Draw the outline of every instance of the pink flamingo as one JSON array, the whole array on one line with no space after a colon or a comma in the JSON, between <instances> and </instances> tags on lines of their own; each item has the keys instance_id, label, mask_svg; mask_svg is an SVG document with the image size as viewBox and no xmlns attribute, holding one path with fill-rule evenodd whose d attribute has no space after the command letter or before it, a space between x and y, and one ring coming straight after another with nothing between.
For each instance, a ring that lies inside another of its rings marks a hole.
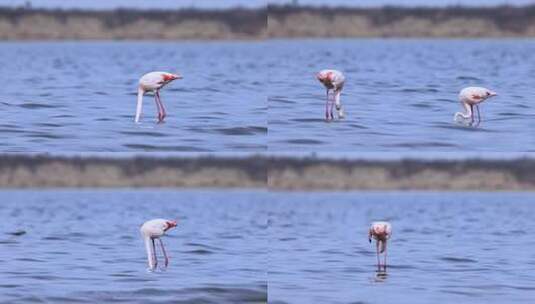
<instances>
[{"instance_id":1,"label":"pink flamingo","mask_svg":"<svg viewBox=\"0 0 535 304\"><path fill-rule=\"evenodd\" d=\"M371 244L372 238L376 240L376 245L377 263L379 270L381 269L380 254L384 252L384 261L383 266L386 271L387 246L387 240L391 238L392 232L392 228L390 222L379 221L377 222L373 222L370 227L369 232L369 241Z\"/></svg>"},{"instance_id":2,"label":"pink flamingo","mask_svg":"<svg viewBox=\"0 0 535 304\"><path fill-rule=\"evenodd\" d=\"M337 113L339 119L344 118L345 115L341 105L340 96L345 83L345 77L342 72L335 70L323 70L316 74L316 78L326 87L327 91L326 110L325 115L327 121L334 119L333 110L334 105L336 105ZM333 92L333 98L331 98L329 93L332 88Z\"/></svg>"},{"instance_id":3,"label":"pink flamingo","mask_svg":"<svg viewBox=\"0 0 535 304\"><path fill-rule=\"evenodd\" d=\"M469 125L471 126L475 123L474 110L474 106L476 107L478 119L476 125L477 127L481 121L481 117L479 109L479 104L491 97L497 96L497 93L485 88L481 87L468 87L461 90L459 95L459 99L461 103L465 110L465 113L459 112L455 113L454 117L454 121L458 121L460 117L461 120L470 119Z\"/></svg>"},{"instance_id":4,"label":"pink flamingo","mask_svg":"<svg viewBox=\"0 0 535 304\"><path fill-rule=\"evenodd\" d=\"M151 72L142 76L139 81L139 82L136 113L135 118L135 122L138 123L140 119L142 108L143 97L146 92L154 92L156 105L158 109L158 122L161 123L166 116L166 112L163 104L160 98L160 94L159 92L164 86L177 79L182 79L183 77L179 75L165 72Z\"/></svg>"},{"instance_id":5,"label":"pink flamingo","mask_svg":"<svg viewBox=\"0 0 535 304\"><path fill-rule=\"evenodd\" d=\"M140 231L145 244L148 260L149 268L151 271L156 269L157 265L156 248L155 243L155 239L159 239L164 258L165 268L167 268L169 261L168 257L161 238L168 230L177 226L177 222L176 221L161 219L154 219L146 222L141 226Z\"/></svg>"}]
</instances>

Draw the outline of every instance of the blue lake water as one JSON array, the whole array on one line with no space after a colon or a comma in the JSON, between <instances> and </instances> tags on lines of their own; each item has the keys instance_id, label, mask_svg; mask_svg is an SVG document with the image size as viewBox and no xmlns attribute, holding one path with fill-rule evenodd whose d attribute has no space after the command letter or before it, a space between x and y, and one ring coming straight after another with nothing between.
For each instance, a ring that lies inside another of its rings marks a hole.
<instances>
[{"instance_id":1,"label":"blue lake water","mask_svg":"<svg viewBox=\"0 0 535 304\"><path fill-rule=\"evenodd\" d=\"M263 191L224 191L220 190L186 191L160 190L100 190L0 191L0 270L2 277L0 284L0 302L35 303L171 303L265 303L267 299L267 256L266 205L260 202ZM170 265L165 272L148 273L145 249L138 230L143 222L155 218L178 219L178 227L169 231L163 240L170 257Z\"/></svg>"},{"instance_id":2,"label":"blue lake water","mask_svg":"<svg viewBox=\"0 0 535 304\"><path fill-rule=\"evenodd\" d=\"M530 80L535 77L535 40L418 40L348 39L344 40L313 40L249 42L12 42L0 44L0 81L6 84L0 96L0 110L4 114L0 124L0 132L4 139L0 145L1 151L22 151L163 152L186 151L197 152L322 151L403 152L416 150L425 151L535 151L535 110L533 99L535 91ZM156 108L151 95L145 96L143 124L133 125L137 82L141 75L154 69L181 73L186 78L174 82L162 90L162 98L169 115L164 124L156 124ZM344 121L324 122L324 90L313 75L323 67L343 70L347 79L342 98L348 116ZM456 96L461 88L474 85L490 87L500 95L481 104L482 122L478 129L453 123L453 113L462 110Z\"/></svg>"},{"instance_id":3,"label":"blue lake water","mask_svg":"<svg viewBox=\"0 0 535 304\"><path fill-rule=\"evenodd\" d=\"M531 303L535 297L535 242L533 237L535 210L535 193L489 193L349 192L345 193L329 192L297 193L275 192L269 194L270 207L269 224L270 242L269 295L270 303L494 303ZM387 274L377 273L374 244L369 244L367 234L370 223L376 220L389 220L394 229L388 247Z\"/></svg>"},{"instance_id":4,"label":"blue lake water","mask_svg":"<svg viewBox=\"0 0 535 304\"><path fill-rule=\"evenodd\" d=\"M269 69L269 140L268 147L270 151L327 151L350 152L367 151L371 152L384 151L402 152L409 151L512 151L535 151L535 88L532 81L535 77L535 40L453 40L341 39L337 40L310 40L270 41L270 54L267 58ZM324 119L325 89L314 77L316 72L326 68L334 68L343 71L346 76L346 84L342 94L342 100L347 116L345 120L326 123ZM461 89L468 86L483 86L497 91L500 95L480 105L482 122L479 128L464 127L453 122L454 113L462 110L457 96Z\"/></svg>"},{"instance_id":5,"label":"blue lake water","mask_svg":"<svg viewBox=\"0 0 535 304\"><path fill-rule=\"evenodd\" d=\"M0 81L4 84L0 97L0 110L3 115L0 121L1 151L46 151L50 152L75 151L235 151L248 152L266 150L267 116L266 97L262 61L257 60L256 55L264 52L261 43L222 42L184 42L178 43L148 42L14 42L0 44ZM166 86L160 94L169 114L164 124L156 124L156 107L152 96L146 95L144 101L144 115L141 125L132 123L135 112L138 79L144 74L155 70L181 73L185 78Z\"/></svg>"}]
</instances>

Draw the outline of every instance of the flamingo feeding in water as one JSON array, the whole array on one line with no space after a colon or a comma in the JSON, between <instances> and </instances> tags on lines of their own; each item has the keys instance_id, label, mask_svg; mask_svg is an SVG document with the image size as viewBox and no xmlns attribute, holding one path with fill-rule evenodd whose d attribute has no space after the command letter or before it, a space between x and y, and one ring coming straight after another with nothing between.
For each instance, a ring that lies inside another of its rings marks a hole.
<instances>
[{"instance_id":1,"label":"flamingo feeding in water","mask_svg":"<svg viewBox=\"0 0 535 304\"><path fill-rule=\"evenodd\" d=\"M381 269L380 254L384 252L384 261L383 266L386 271L387 246L387 240L391 238L392 230L391 223L382 221L372 223L369 229L369 241L371 244L372 238L376 240L376 246L377 262L379 270Z\"/></svg>"},{"instance_id":2,"label":"flamingo feeding in water","mask_svg":"<svg viewBox=\"0 0 535 304\"><path fill-rule=\"evenodd\" d=\"M335 70L321 70L316 76L319 81L326 87L327 91L327 96L325 114L327 121L334 119L333 112L333 107L336 106L338 117L339 119L344 118L345 115L341 103L340 98L341 92L345 83L345 77L342 72ZM332 88L333 93L332 98L329 93Z\"/></svg>"},{"instance_id":3,"label":"flamingo feeding in water","mask_svg":"<svg viewBox=\"0 0 535 304\"><path fill-rule=\"evenodd\" d=\"M489 98L497 95L497 93L485 88L481 87L468 87L461 90L459 95L459 99L461 103L465 110L465 113L459 112L455 113L454 117L454 121L458 121L459 119L463 120L470 119L469 125L471 126L475 123L474 107L476 108L477 112L478 119L476 125L477 127L481 121L481 117L479 109L479 104Z\"/></svg>"},{"instance_id":4,"label":"flamingo feeding in water","mask_svg":"<svg viewBox=\"0 0 535 304\"><path fill-rule=\"evenodd\" d=\"M155 239L159 240L164 257L165 261L165 268L167 268L169 261L168 257L161 238L168 230L177 226L176 221L161 219L154 219L146 222L141 226L140 231L145 244L148 260L149 268L151 271L156 269L158 261L156 254L156 250Z\"/></svg>"},{"instance_id":5,"label":"flamingo feeding in water","mask_svg":"<svg viewBox=\"0 0 535 304\"><path fill-rule=\"evenodd\" d=\"M165 108L161 100L159 91L166 85L173 81L177 79L182 79L183 77L179 75L165 72L151 72L142 76L139 81L137 101L137 105L135 118L135 122L138 123L140 119L142 108L143 97L146 92L154 92L156 105L158 109L158 122L161 123L166 116Z\"/></svg>"}]
</instances>

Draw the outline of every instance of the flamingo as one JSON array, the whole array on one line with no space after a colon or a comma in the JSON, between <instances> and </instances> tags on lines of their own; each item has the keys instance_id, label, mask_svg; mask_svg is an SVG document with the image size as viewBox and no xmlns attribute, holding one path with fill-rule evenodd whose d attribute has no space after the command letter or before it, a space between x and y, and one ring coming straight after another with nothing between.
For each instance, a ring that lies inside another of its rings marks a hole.
<instances>
[{"instance_id":1,"label":"flamingo","mask_svg":"<svg viewBox=\"0 0 535 304\"><path fill-rule=\"evenodd\" d=\"M326 87L327 91L326 110L325 115L327 121L334 119L333 112L333 106L336 105L338 117L340 119L344 118L345 115L341 103L340 98L341 92L345 83L345 77L342 72L335 70L323 70L316 74L317 79ZM334 95L334 100L330 97L329 93L332 88Z\"/></svg>"},{"instance_id":2,"label":"flamingo","mask_svg":"<svg viewBox=\"0 0 535 304\"><path fill-rule=\"evenodd\" d=\"M383 266L386 271L387 245L387 240L391 238L392 232L392 228L390 222L379 221L372 223L369 229L369 241L371 244L372 238L376 240L376 246L377 262L379 270L381 269L380 254L384 252L384 261Z\"/></svg>"},{"instance_id":3,"label":"flamingo","mask_svg":"<svg viewBox=\"0 0 535 304\"><path fill-rule=\"evenodd\" d=\"M465 113L459 112L455 113L454 117L454 121L458 121L459 116L463 120L470 119L469 125L471 126L475 123L474 110L474 105L477 111L478 120L476 126L480 125L481 119L479 108L479 104L491 97L497 96L497 93L485 88L481 87L468 87L461 90L459 94L459 99L461 103L465 110Z\"/></svg>"},{"instance_id":4,"label":"flamingo","mask_svg":"<svg viewBox=\"0 0 535 304\"><path fill-rule=\"evenodd\" d=\"M164 257L165 261L165 269L168 266L169 260L162 241L160 237L162 237L168 230L177 226L177 222L176 221L161 219L154 219L146 222L141 226L140 231L145 244L148 260L149 268L152 272L152 270L156 269L157 265L156 248L155 243L155 239L159 240Z\"/></svg>"},{"instance_id":5,"label":"flamingo","mask_svg":"<svg viewBox=\"0 0 535 304\"><path fill-rule=\"evenodd\" d=\"M182 79L183 77L181 75L164 72L151 72L142 76L139 81L137 101L137 105L135 118L135 122L138 123L140 119L142 108L143 97L146 92L154 92L156 105L158 109L158 122L161 123L166 116L166 112L163 104L160 98L160 94L159 92L164 86L177 79Z\"/></svg>"}]
</instances>

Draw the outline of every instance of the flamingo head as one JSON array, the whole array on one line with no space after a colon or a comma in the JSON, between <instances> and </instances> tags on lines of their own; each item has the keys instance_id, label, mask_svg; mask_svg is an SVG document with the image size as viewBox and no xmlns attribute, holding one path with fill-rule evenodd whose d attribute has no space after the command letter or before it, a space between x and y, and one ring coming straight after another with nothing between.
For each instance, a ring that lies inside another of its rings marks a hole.
<instances>
[{"instance_id":1,"label":"flamingo head","mask_svg":"<svg viewBox=\"0 0 535 304\"><path fill-rule=\"evenodd\" d=\"M493 97L499 95L495 92L490 90L487 90L486 93L486 98Z\"/></svg>"},{"instance_id":2,"label":"flamingo head","mask_svg":"<svg viewBox=\"0 0 535 304\"><path fill-rule=\"evenodd\" d=\"M333 80L331 80L332 73L330 72L322 71L316 74L316 78L321 82L325 84Z\"/></svg>"},{"instance_id":3,"label":"flamingo head","mask_svg":"<svg viewBox=\"0 0 535 304\"><path fill-rule=\"evenodd\" d=\"M163 80L166 82L170 82L177 79L183 79L183 77L179 74L163 74Z\"/></svg>"},{"instance_id":4,"label":"flamingo head","mask_svg":"<svg viewBox=\"0 0 535 304\"><path fill-rule=\"evenodd\" d=\"M165 225L164 231L166 231L177 226L177 222L172 220L169 220L165 222L166 226Z\"/></svg>"}]
</instances>

